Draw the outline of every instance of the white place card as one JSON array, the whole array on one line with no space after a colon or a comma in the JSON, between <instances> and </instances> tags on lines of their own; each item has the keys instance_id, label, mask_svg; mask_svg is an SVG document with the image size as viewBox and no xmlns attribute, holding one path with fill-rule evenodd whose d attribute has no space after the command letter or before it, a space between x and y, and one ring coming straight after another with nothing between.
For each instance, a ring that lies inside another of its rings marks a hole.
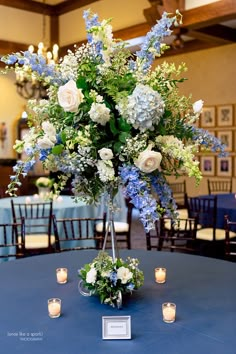
<instances>
[{"instance_id":1,"label":"white place card","mask_svg":"<svg viewBox=\"0 0 236 354\"><path fill-rule=\"evenodd\" d=\"M131 316L103 316L102 319L102 331L103 339L131 339Z\"/></svg>"}]
</instances>

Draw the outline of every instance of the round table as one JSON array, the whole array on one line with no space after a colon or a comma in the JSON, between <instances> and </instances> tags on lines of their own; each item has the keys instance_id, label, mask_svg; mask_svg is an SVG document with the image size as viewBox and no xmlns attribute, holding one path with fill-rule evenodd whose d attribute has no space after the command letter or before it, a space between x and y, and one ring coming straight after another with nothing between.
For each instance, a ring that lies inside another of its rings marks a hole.
<instances>
[{"instance_id":1,"label":"round table","mask_svg":"<svg viewBox=\"0 0 236 354\"><path fill-rule=\"evenodd\" d=\"M0 277L1 281L0 304L1 319L0 324L0 338L1 346L10 354L40 354L44 353L71 354L81 353L86 354L98 353L105 354L142 354L146 352L165 354L210 354L236 354L236 338L235 334L236 312L235 298L236 288L236 264L211 258L175 253L138 250L121 250L120 255L124 260L128 255L140 259L140 267L144 272L145 279L143 287L126 299L121 310L114 309L107 305L101 304L96 296L90 297L84 297L78 293L78 280L77 272L80 267L89 262L97 255L96 251L82 251L36 256L20 260L11 261L0 264ZM102 340L102 316L131 316L131 340ZM161 305L166 301L175 303L177 307L177 315L176 322L169 324L162 322ZM56 319L52 319L48 316L47 300L52 297L59 297L62 301L62 316ZM69 279L68 283L61 285L57 283L55 271L57 267L68 267ZM159 266L167 268L167 281L163 284L157 284L154 280L154 268Z\"/></svg>"},{"instance_id":2,"label":"round table","mask_svg":"<svg viewBox=\"0 0 236 354\"><path fill-rule=\"evenodd\" d=\"M224 229L224 216L227 215L229 216L230 220L235 221L236 221L236 201L235 194L233 193L228 193L226 194L217 194L217 210L216 227L219 228ZM209 198L213 198L211 197L215 195L213 194L211 195L204 195L200 197Z\"/></svg>"},{"instance_id":3,"label":"round table","mask_svg":"<svg viewBox=\"0 0 236 354\"><path fill-rule=\"evenodd\" d=\"M101 217L104 211L105 206L102 198L101 202L96 205L89 205L84 202L80 200L76 201L70 196L66 196L64 195L53 201L53 214L59 219L63 218L84 217ZM30 202L37 202L41 199L37 199L33 196L20 196L15 198L0 198L0 223L8 223L12 222L11 199L15 200L19 203ZM115 220L124 221L126 220L126 207L124 199L121 193L118 193L116 199L117 206L117 210L115 214Z\"/></svg>"}]
</instances>

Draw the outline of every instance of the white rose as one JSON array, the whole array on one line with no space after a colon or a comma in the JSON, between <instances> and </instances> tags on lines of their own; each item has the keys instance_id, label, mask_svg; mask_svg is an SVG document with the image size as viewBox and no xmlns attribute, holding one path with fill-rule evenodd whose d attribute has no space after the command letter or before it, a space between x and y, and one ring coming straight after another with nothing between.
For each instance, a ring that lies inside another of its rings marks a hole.
<instances>
[{"instance_id":1,"label":"white rose","mask_svg":"<svg viewBox=\"0 0 236 354\"><path fill-rule=\"evenodd\" d=\"M91 268L86 275L86 282L89 283L94 284L96 282L97 272L95 268Z\"/></svg>"},{"instance_id":2,"label":"white rose","mask_svg":"<svg viewBox=\"0 0 236 354\"><path fill-rule=\"evenodd\" d=\"M193 104L193 110L195 114L200 114L202 110L204 101L203 100L199 100L194 103Z\"/></svg>"},{"instance_id":3,"label":"white rose","mask_svg":"<svg viewBox=\"0 0 236 354\"><path fill-rule=\"evenodd\" d=\"M40 149L48 149L53 147L54 146L54 142L51 141L48 136L44 136L44 137L38 139L38 145Z\"/></svg>"},{"instance_id":4,"label":"white rose","mask_svg":"<svg viewBox=\"0 0 236 354\"><path fill-rule=\"evenodd\" d=\"M155 170L159 168L162 158L162 157L161 153L147 149L145 150L139 154L138 159L134 161L135 165L143 172L148 173L150 173Z\"/></svg>"},{"instance_id":5,"label":"white rose","mask_svg":"<svg viewBox=\"0 0 236 354\"><path fill-rule=\"evenodd\" d=\"M51 135L55 136L56 134L56 130L54 126L48 121L46 121L42 123L42 128L46 134L50 136Z\"/></svg>"},{"instance_id":6,"label":"white rose","mask_svg":"<svg viewBox=\"0 0 236 354\"><path fill-rule=\"evenodd\" d=\"M133 274L132 273L128 268L121 266L123 267L120 267L117 271L117 278L120 279L122 284L126 284L130 279L132 279Z\"/></svg>"},{"instance_id":7,"label":"white rose","mask_svg":"<svg viewBox=\"0 0 236 354\"><path fill-rule=\"evenodd\" d=\"M113 158L113 153L111 149L107 148L103 148L98 151L99 155L102 160L109 160Z\"/></svg>"},{"instance_id":8,"label":"white rose","mask_svg":"<svg viewBox=\"0 0 236 354\"><path fill-rule=\"evenodd\" d=\"M59 86L58 95L58 100L61 107L67 112L77 112L78 108L78 107L83 100L84 96L81 89L78 89L76 85L75 81L71 80L64 85L60 87Z\"/></svg>"}]
</instances>

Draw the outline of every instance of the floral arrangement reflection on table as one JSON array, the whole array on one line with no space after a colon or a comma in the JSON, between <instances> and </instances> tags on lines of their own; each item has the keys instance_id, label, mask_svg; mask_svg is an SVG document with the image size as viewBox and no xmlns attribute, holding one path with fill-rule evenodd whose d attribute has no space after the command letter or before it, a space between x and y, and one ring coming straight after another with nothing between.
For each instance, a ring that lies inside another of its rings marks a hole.
<instances>
[{"instance_id":1,"label":"floral arrangement reflection on table","mask_svg":"<svg viewBox=\"0 0 236 354\"><path fill-rule=\"evenodd\" d=\"M181 75L187 70L184 63L178 66L165 62L159 66L155 60L169 47L162 43L164 38L172 33L171 27L182 22L180 12L170 15L165 12L146 36L140 50L133 54L126 48L126 43L113 39L112 28L109 20L99 21L98 15L88 10L84 12L88 39L87 43L67 54L58 64L46 64L44 57L28 51L9 55L1 58L6 64L14 67L17 72L23 70L48 86L48 100L29 100L27 109L30 129L22 141L17 141L14 147L18 153L25 152L28 157L26 161L18 161L14 169L15 173L11 178L8 193L13 196L21 184L19 176L28 174L38 157L46 170L58 173L59 179L53 184L54 192L59 194L66 184L67 180L71 177L75 199L81 198L89 203L97 203L102 193L112 191L111 201L121 185L125 197L139 210L140 218L146 231L152 229L156 220L163 215L174 218L178 216L176 204L166 177L172 175L178 177L182 175L195 177L197 184L202 178L196 154L200 147L224 155L225 146L215 137L208 132L195 126L202 111L203 101L191 102L191 96L180 95L178 85L186 80Z\"/></svg>"}]
</instances>

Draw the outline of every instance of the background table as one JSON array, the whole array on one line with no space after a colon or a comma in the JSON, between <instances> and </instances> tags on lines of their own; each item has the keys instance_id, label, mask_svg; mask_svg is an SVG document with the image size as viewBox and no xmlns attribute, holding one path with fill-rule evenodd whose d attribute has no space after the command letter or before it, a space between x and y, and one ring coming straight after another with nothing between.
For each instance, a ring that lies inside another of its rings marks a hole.
<instances>
[{"instance_id":1,"label":"background table","mask_svg":"<svg viewBox=\"0 0 236 354\"><path fill-rule=\"evenodd\" d=\"M104 212L106 208L105 198L103 196L100 202L96 205L89 205L84 202L79 200L76 203L71 196L66 196L64 195L57 199L53 201L53 213L57 219L68 218L74 218L78 217L82 218L91 217L91 218L102 217ZM21 196L14 198L4 198L0 199L0 223L11 223L12 221L11 199L16 200L16 202L24 203L28 198L28 201L30 197L30 202L36 202L43 201L40 199L35 199L34 196ZM120 190L115 199L116 211L114 215L114 219L120 221L126 221L127 207L126 207L124 198ZM73 243L73 247L78 246L85 247L94 246L94 241L78 241ZM60 238L60 228L63 225L59 225L58 232ZM65 247L70 247L70 244L67 242ZM2 240L2 235L0 232L0 243ZM3 249L0 249L0 253L3 254Z\"/></svg>"},{"instance_id":2,"label":"background table","mask_svg":"<svg viewBox=\"0 0 236 354\"><path fill-rule=\"evenodd\" d=\"M86 217L98 217L102 216L105 207L104 203L104 199L101 199L101 202L96 205L89 205L82 201L75 202L71 196L66 196L64 195L59 198L61 199L53 201L53 212L58 219L61 218ZM4 198L0 199L0 223L7 223L12 221L11 199L16 200L16 202L25 202L26 198L30 198L31 202L35 202L40 201L40 199L36 199L32 196L21 196L14 198ZM124 199L121 193L119 193L116 198L117 208L118 208L115 214L115 220L126 221L126 208Z\"/></svg>"},{"instance_id":3,"label":"background table","mask_svg":"<svg viewBox=\"0 0 236 354\"><path fill-rule=\"evenodd\" d=\"M84 297L78 293L78 283L77 270L96 256L97 251L77 251L65 253L40 256L0 264L0 277L1 281L0 304L1 319L0 324L0 343L7 353L28 354L56 353L61 354L112 354L143 354L147 352L165 354L236 354L236 338L235 334L236 312L235 298L236 288L236 264L209 258L182 254L163 252L136 250L121 250L120 255L123 259L128 255L140 258L140 268L144 271L145 281L144 286L125 300L122 310L115 309L100 303L97 297ZM102 340L102 316L126 316L131 315L132 340ZM177 306L177 318L175 323L167 324L162 321L161 304L166 301L174 302ZM62 316L57 319L49 318L47 310L47 298L58 297L62 299ZM69 272L69 283L62 285L57 284L55 271L56 267L67 267ZM158 266L167 267L167 283L158 285L154 280L154 269Z\"/></svg>"},{"instance_id":4,"label":"background table","mask_svg":"<svg viewBox=\"0 0 236 354\"><path fill-rule=\"evenodd\" d=\"M235 194L233 193L228 193L226 194L217 194L217 212L216 227L219 228L224 229L224 215L228 215L231 221L236 221L236 201ZM204 195L200 197L209 198L210 198L214 195Z\"/></svg>"}]
</instances>

